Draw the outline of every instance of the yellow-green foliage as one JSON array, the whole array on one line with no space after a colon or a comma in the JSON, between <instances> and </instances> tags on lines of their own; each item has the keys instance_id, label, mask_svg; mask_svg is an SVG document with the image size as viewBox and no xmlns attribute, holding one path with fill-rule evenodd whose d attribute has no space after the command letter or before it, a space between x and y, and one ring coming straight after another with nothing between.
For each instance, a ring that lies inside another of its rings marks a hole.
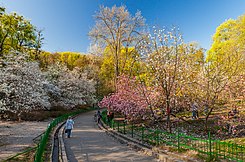
<instances>
[{"instance_id":1,"label":"yellow-green foliage","mask_svg":"<svg viewBox=\"0 0 245 162\"><path fill-rule=\"evenodd\" d=\"M74 52L60 52L52 53L44 51L42 51L39 57L42 67L46 67L51 64L53 64L57 62L61 63L65 65L70 69L73 69L74 67L78 67L83 70L85 67L91 64L98 64L99 67L100 65L100 60L96 58L98 57L96 56L88 55L80 53Z\"/></svg>"},{"instance_id":2,"label":"yellow-green foliage","mask_svg":"<svg viewBox=\"0 0 245 162\"><path fill-rule=\"evenodd\" d=\"M114 66L114 58L112 54L110 52L109 48L106 48L104 51L102 59L102 63L100 71L100 77L106 80L111 80L115 77Z\"/></svg>"},{"instance_id":3,"label":"yellow-green foliage","mask_svg":"<svg viewBox=\"0 0 245 162\"><path fill-rule=\"evenodd\" d=\"M245 15L243 15L236 20L230 19L221 24L218 28L217 26L216 32L213 37L213 43L209 51L207 56L206 61L211 63L214 66L218 66L222 67L225 71L232 73L234 72L234 68L237 68L236 72L237 71L244 71L245 65L245 54L244 56L245 48Z\"/></svg>"},{"instance_id":4,"label":"yellow-green foliage","mask_svg":"<svg viewBox=\"0 0 245 162\"><path fill-rule=\"evenodd\" d=\"M243 15L236 20L230 19L226 21L216 28L216 32L213 36L213 43L210 49L207 53L206 63L206 67L207 88L209 88L208 95L213 97L213 99L218 98L223 103L230 104L230 105L234 104L239 107L241 107L239 103L245 99L243 94L244 90L243 82L244 84L245 68L245 15ZM238 100L239 102L233 102Z\"/></svg>"},{"instance_id":5,"label":"yellow-green foliage","mask_svg":"<svg viewBox=\"0 0 245 162\"><path fill-rule=\"evenodd\" d=\"M5 8L1 7L0 8L0 56L8 53L12 50L23 52L28 52L28 50L33 49L38 46L37 45L37 31L35 26L31 24L31 22L23 17L23 16L19 15L16 13L11 13L9 14L5 12Z\"/></svg>"},{"instance_id":6,"label":"yellow-green foliage","mask_svg":"<svg viewBox=\"0 0 245 162\"><path fill-rule=\"evenodd\" d=\"M137 75L140 68L141 67L139 61L138 63L137 57L139 57L139 55L134 48L130 47L131 48L122 48L120 52L120 56L118 56L119 72L120 76L122 74L132 75L135 76ZM108 47L106 48L105 49L102 58L102 63L100 71L100 76L105 79L108 80L113 80L115 77L115 63L116 61L113 53L111 53L111 51Z\"/></svg>"},{"instance_id":7,"label":"yellow-green foliage","mask_svg":"<svg viewBox=\"0 0 245 162\"><path fill-rule=\"evenodd\" d=\"M66 64L69 69L73 69L74 67L74 62L79 59L79 58L81 55L81 53L71 52L61 52L59 53L60 55L60 62L63 62L61 63Z\"/></svg>"}]
</instances>

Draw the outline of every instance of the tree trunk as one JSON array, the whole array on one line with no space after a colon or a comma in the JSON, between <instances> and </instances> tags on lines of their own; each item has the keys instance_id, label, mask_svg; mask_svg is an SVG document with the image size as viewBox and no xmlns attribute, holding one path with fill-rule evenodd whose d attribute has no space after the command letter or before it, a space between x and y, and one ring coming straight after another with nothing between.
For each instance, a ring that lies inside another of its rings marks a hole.
<instances>
[{"instance_id":1,"label":"tree trunk","mask_svg":"<svg viewBox=\"0 0 245 162\"><path fill-rule=\"evenodd\" d=\"M206 116L205 121L205 131L208 132L208 121L210 114L211 114L214 107L212 105L212 107Z\"/></svg>"},{"instance_id":2,"label":"tree trunk","mask_svg":"<svg viewBox=\"0 0 245 162\"><path fill-rule=\"evenodd\" d=\"M21 116L22 112L20 112L22 111L18 112L17 116L18 118L19 123L21 120Z\"/></svg>"},{"instance_id":3,"label":"tree trunk","mask_svg":"<svg viewBox=\"0 0 245 162\"><path fill-rule=\"evenodd\" d=\"M2 57L3 56L4 44L5 41L8 35L8 34L7 32L1 41L0 46L0 57Z\"/></svg>"},{"instance_id":4,"label":"tree trunk","mask_svg":"<svg viewBox=\"0 0 245 162\"><path fill-rule=\"evenodd\" d=\"M170 104L169 98L167 95L166 105L167 119L167 129L168 127L170 134L171 132L171 122L170 117L171 113Z\"/></svg>"},{"instance_id":5,"label":"tree trunk","mask_svg":"<svg viewBox=\"0 0 245 162\"><path fill-rule=\"evenodd\" d=\"M119 57L118 50L119 50L117 46L116 45L115 54L115 68L114 66L115 70L115 73L114 84L116 92L117 92L117 81L119 74Z\"/></svg>"}]
</instances>

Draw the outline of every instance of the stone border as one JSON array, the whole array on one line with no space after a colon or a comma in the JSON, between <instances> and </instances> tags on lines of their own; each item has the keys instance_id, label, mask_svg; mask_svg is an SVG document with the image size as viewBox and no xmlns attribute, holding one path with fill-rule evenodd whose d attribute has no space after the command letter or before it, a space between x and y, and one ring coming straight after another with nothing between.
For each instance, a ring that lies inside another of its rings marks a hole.
<instances>
[{"instance_id":1,"label":"stone border","mask_svg":"<svg viewBox=\"0 0 245 162\"><path fill-rule=\"evenodd\" d=\"M66 149L62 148L64 147L63 134L64 126L65 122L62 122L60 123L56 126L54 131L52 131L52 136L51 134L52 140L52 144L50 156L50 160L53 162L63 161L62 162L64 161L62 160L66 158L62 156L63 154L66 155L66 152L62 151ZM58 156L59 158L54 160L53 157L54 149L58 149ZM54 147L58 147L59 148L54 148Z\"/></svg>"},{"instance_id":2,"label":"stone border","mask_svg":"<svg viewBox=\"0 0 245 162\"><path fill-rule=\"evenodd\" d=\"M68 162L66 151L64 142L63 137L64 139L64 126L62 126L61 131L60 130L58 135L59 143L59 161L64 162Z\"/></svg>"}]
</instances>

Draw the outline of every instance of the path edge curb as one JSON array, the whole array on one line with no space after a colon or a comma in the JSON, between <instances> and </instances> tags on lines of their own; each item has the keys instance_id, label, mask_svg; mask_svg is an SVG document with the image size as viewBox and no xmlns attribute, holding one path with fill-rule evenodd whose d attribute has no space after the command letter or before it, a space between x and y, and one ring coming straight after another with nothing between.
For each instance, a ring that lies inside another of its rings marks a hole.
<instances>
[{"instance_id":1,"label":"path edge curb","mask_svg":"<svg viewBox=\"0 0 245 162\"><path fill-rule=\"evenodd\" d=\"M63 137L64 139L64 126L65 122L64 122L62 127L59 131L59 136L58 134L59 142L59 160L62 162L68 162L66 151L64 142Z\"/></svg>"}]
</instances>

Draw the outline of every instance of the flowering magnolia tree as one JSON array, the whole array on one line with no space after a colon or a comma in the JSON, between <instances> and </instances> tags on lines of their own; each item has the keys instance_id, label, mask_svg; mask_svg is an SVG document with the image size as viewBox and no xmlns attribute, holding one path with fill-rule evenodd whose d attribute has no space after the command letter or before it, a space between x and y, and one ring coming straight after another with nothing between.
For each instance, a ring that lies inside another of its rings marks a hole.
<instances>
[{"instance_id":1,"label":"flowering magnolia tree","mask_svg":"<svg viewBox=\"0 0 245 162\"><path fill-rule=\"evenodd\" d=\"M77 68L71 71L65 67L60 65L54 65L49 67L45 73L41 71L38 63L30 61L29 55L25 54L15 53L11 53L13 54L8 54L5 58L1 60L0 75L0 110L2 114L7 112L11 112L17 114L20 120L21 113L36 110L44 109L48 110L52 107L56 106L60 106L68 108L72 108L78 105L91 104L96 102L95 95L95 88L93 80L88 80L85 74L81 73Z\"/></svg>"},{"instance_id":2,"label":"flowering magnolia tree","mask_svg":"<svg viewBox=\"0 0 245 162\"><path fill-rule=\"evenodd\" d=\"M51 98L51 102L53 106L61 106L69 108L72 108L78 105L91 104L96 102L95 93L95 84L93 80L88 80L86 74L81 73L78 68L76 68L71 71L66 67L62 65L58 64L57 64L50 66L45 73L47 78L48 79L50 83L47 87L49 94Z\"/></svg>"},{"instance_id":3,"label":"flowering magnolia tree","mask_svg":"<svg viewBox=\"0 0 245 162\"><path fill-rule=\"evenodd\" d=\"M21 112L26 111L31 111L37 109L49 109L50 107L49 98L46 91L44 90L45 78L40 70L38 63L29 61L27 55L21 54L10 54L2 61L2 65L3 65L0 69L0 110L3 112L8 111L16 113L20 116Z\"/></svg>"},{"instance_id":4,"label":"flowering magnolia tree","mask_svg":"<svg viewBox=\"0 0 245 162\"><path fill-rule=\"evenodd\" d=\"M154 107L156 99L160 97L155 94L159 94L152 90L148 87L141 83L135 78L129 78L131 77L124 75L122 75L118 77L117 87L118 91L108 96L104 97L102 101L100 102L99 103L99 107L102 108L106 107L110 111L112 111L120 113L126 116L129 120L144 119L151 117L156 116L156 112L150 107Z\"/></svg>"},{"instance_id":5,"label":"flowering magnolia tree","mask_svg":"<svg viewBox=\"0 0 245 162\"><path fill-rule=\"evenodd\" d=\"M176 94L176 87L178 87L179 82L177 81L180 77L182 64L183 64L182 60L184 52L182 46L183 42L182 40L182 36L179 31L175 28L168 31L164 29L159 30L153 27L153 33L148 35L148 39L142 42L140 50L141 50L141 53L146 54L146 61L151 77L152 85L156 86L161 94L162 100L164 101L162 107L166 111L168 124L170 128L170 121L171 107L170 103L172 102L173 98Z\"/></svg>"},{"instance_id":6,"label":"flowering magnolia tree","mask_svg":"<svg viewBox=\"0 0 245 162\"><path fill-rule=\"evenodd\" d=\"M156 112L159 111L162 115L166 112L168 124L170 128L170 116L174 109L175 110L185 107L189 101L187 99L185 85L192 82L188 80L191 76L192 81L197 72L193 70L193 72L188 72L196 66L198 61L194 61L193 65L186 61L187 59L198 60L199 57L196 58L196 53L198 53L198 49L189 47L190 46L183 43L181 35L178 30L174 28L170 31L166 30L158 30L154 27L153 34L149 34L148 38L141 42L139 52L144 56L144 60L139 60L146 65L146 72L139 72L137 77L139 81L127 79L121 80L126 76L121 76L117 84L117 92L106 98L105 99L105 107L109 107L115 103L119 102L121 105L123 99L127 104L133 102L144 101L144 106L155 120L159 117ZM121 110L125 111L133 108L127 108L125 105ZM141 99L136 99L137 94ZM190 69L186 68L190 66ZM139 110L141 109L137 108L135 109ZM130 107L135 107L134 105Z\"/></svg>"}]
</instances>

